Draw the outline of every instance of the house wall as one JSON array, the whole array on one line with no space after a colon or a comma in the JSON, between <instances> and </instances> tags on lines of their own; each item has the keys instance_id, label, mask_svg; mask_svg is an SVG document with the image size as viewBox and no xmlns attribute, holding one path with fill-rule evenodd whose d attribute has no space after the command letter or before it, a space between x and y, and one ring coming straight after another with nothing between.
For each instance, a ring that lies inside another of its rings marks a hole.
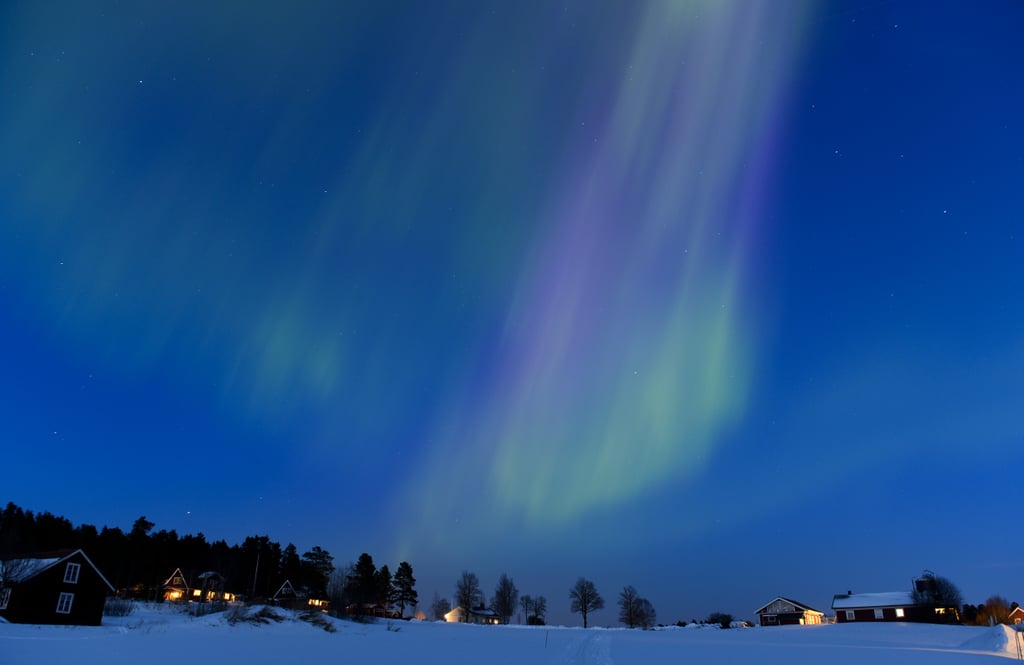
<instances>
[{"instance_id":1,"label":"house wall","mask_svg":"<svg viewBox=\"0 0 1024 665\"><path fill-rule=\"evenodd\" d=\"M765 614L760 615L760 626L789 625L808 625L821 623L821 618L817 615L801 612L791 612L793 613Z\"/></svg>"},{"instance_id":2,"label":"house wall","mask_svg":"<svg viewBox=\"0 0 1024 665\"><path fill-rule=\"evenodd\" d=\"M935 614L931 609L910 606L902 608L904 617L897 616L897 608L889 607L881 608L882 618L876 617L875 608L854 608L854 622L936 622ZM837 623L845 623L852 621L846 617L847 610L841 609L835 609Z\"/></svg>"},{"instance_id":3,"label":"house wall","mask_svg":"<svg viewBox=\"0 0 1024 665\"><path fill-rule=\"evenodd\" d=\"M70 558L55 565L33 577L12 587L7 609L0 611L1 616L13 623L72 625L100 625L108 587L80 552ZM81 566L77 583L63 582L68 563L75 563ZM69 613L56 613L61 593L74 594Z\"/></svg>"}]
</instances>

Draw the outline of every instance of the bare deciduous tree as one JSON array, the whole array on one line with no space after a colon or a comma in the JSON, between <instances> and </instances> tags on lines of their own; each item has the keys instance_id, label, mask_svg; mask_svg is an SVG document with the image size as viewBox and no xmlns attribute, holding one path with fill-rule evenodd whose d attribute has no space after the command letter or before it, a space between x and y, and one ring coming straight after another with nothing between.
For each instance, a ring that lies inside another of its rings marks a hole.
<instances>
[{"instance_id":1,"label":"bare deciduous tree","mask_svg":"<svg viewBox=\"0 0 1024 665\"><path fill-rule=\"evenodd\" d=\"M445 619L445 615L452 609L447 599L441 597L435 592L431 605L431 611L434 621L440 621Z\"/></svg>"},{"instance_id":2,"label":"bare deciduous tree","mask_svg":"<svg viewBox=\"0 0 1024 665\"><path fill-rule=\"evenodd\" d=\"M643 629L647 630L654 627L656 622L656 612L653 606L647 598L639 598L635 612L636 625Z\"/></svg>"},{"instance_id":3,"label":"bare deciduous tree","mask_svg":"<svg viewBox=\"0 0 1024 665\"><path fill-rule=\"evenodd\" d=\"M6 560L0 560L0 588L10 585L19 581L31 571L32 565L32 561L28 559L8 559Z\"/></svg>"},{"instance_id":4,"label":"bare deciduous tree","mask_svg":"<svg viewBox=\"0 0 1024 665\"><path fill-rule=\"evenodd\" d=\"M618 604L620 608L619 621L631 628L639 627L645 629L653 627L655 620L655 611L650 601L639 596L635 588L631 586L625 586L620 594Z\"/></svg>"},{"instance_id":5,"label":"bare deciduous tree","mask_svg":"<svg viewBox=\"0 0 1024 665\"><path fill-rule=\"evenodd\" d=\"M934 574L926 570L920 579L915 580L912 595L915 604L935 608L938 614L942 614L947 622L957 622L959 618L958 614L963 604L962 595L959 589L949 579Z\"/></svg>"},{"instance_id":6,"label":"bare deciduous tree","mask_svg":"<svg viewBox=\"0 0 1024 665\"><path fill-rule=\"evenodd\" d=\"M571 608L572 613L581 613L583 620L583 627L587 629L588 623L588 615L592 612L604 608L604 601L598 592L593 582L582 577L579 577L574 587L570 590Z\"/></svg>"},{"instance_id":7,"label":"bare deciduous tree","mask_svg":"<svg viewBox=\"0 0 1024 665\"><path fill-rule=\"evenodd\" d=\"M477 577L474 573L467 571L463 571L456 585L456 590L455 599L457 604L463 608L466 612L478 606L482 601L482 594L480 584Z\"/></svg>"},{"instance_id":8,"label":"bare deciduous tree","mask_svg":"<svg viewBox=\"0 0 1024 665\"><path fill-rule=\"evenodd\" d=\"M993 625L997 624L1008 623L1009 619L1009 615L1012 610L1010 603L1007 599L998 595L994 595L985 600L983 604L979 606L975 620L978 625Z\"/></svg>"},{"instance_id":9,"label":"bare deciduous tree","mask_svg":"<svg viewBox=\"0 0 1024 665\"><path fill-rule=\"evenodd\" d=\"M619 621L631 629L637 626L637 606L640 599L635 588L627 584L620 593L618 603L620 610Z\"/></svg>"}]
</instances>

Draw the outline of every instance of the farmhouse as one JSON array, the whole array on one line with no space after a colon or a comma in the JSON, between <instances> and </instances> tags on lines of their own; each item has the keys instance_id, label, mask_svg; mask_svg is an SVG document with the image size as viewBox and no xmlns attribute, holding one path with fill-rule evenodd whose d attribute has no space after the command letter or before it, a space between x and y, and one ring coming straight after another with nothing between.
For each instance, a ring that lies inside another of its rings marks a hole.
<instances>
[{"instance_id":1,"label":"farmhouse","mask_svg":"<svg viewBox=\"0 0 1024 665\"><path fill-rule=\"evenodd\" d=\"M100 625L107 595L114 592L113 587L82 550L78 549L27 555L20 559L3 562L4 572L0 597L0 616L13 623L80 625Z\"/></svg>"},{"instance_id":2,"label":"farmhouse","mask_svg":"<svg viewBox=\"0 0 1024 665\"><path fill-rule=\"evenodd\" d=\"M836 612L836 619L838 623L853 622L896 621L937 623L957 622L959 618L959 608L943 604L941 589L941 578L937 578L929 571L925 571L921 576L913 581L912 592L892 592L853 594L851 590L844 594L838 594L834 596L832 607Z\"/></svg>"},{"instance_id":3,"label":"farmhouse","mask_svg":"<svg viewBox=\"0 0 1024 665\"><path fill-rule=\"evenodd\" d=\"M450 623L455 622L495 625L500 624L500 619L496 612L481 605L479 607L466 610L459 605L444 615L445 621Z\"/></svg>"},{"instance_id":4,"label":"farmhouse","mask_svg":"<svg viewBox=\"0 0 1024 665\"><path fill-rule=\"evenodd\" d=\"M788 625L814 625L822 623L823 613L795 600L781 597L777 597L755 612L759 617L761 626Z\"/></svg>"},{"instance_id":5,"label":"farmhouse","mask_svg":"<svg viewBox=\"0 0 1024 665\"><path fill-rule=\"evenodd\" d=\"M836 613L837 623L873 621L928 621L924 616L925 608L916 606L910 592L891 592L854 594L850 591L846 594L838 594L833 597L832 607Z\"/></svg>"}]
</instances>

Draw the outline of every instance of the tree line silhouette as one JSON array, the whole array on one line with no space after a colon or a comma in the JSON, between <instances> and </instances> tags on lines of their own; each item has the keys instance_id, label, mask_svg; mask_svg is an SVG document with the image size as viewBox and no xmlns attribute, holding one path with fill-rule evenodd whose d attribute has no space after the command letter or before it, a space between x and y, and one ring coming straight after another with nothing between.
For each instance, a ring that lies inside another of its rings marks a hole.
<instances>
[{"instance_id":1,"label":"tree line silhouette","mask_svg":"<svg viewBox=\"0 0 1024 665\"><path fill-rule=\"evenodd\" d=\"M286 580L312 594L325 595L333 568L333 557L318 545L300 555L294 543L282 546L265 535L248 536L241 544L230 545L223 539L209 541L203 533L179 535L175 530L154 530L155 524L141 515L127 533L116 527L98 527L88 524L73 525L68 519L46 512L34 513L9 502L0 515L0 560L13 559L27 554L67 549L83 549L118 591L127 596L149 600L159 600L164 582L177 567L187 576L194 577L206 571L216 571L225 577L226 588L254 598L270 598Z\"/></svg>"}]
</instances>

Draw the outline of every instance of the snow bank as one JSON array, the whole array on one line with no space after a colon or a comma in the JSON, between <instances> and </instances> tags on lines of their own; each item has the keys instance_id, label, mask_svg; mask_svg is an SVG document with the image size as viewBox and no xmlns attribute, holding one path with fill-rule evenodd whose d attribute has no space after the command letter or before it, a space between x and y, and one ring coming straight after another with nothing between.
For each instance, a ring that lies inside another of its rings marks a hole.
<instances>
[{"instance_id":1,"label":"snow bank","mask_svg":"<svg viewBox=\"0 0 1024 665\"><path fill-rule=\"evenodd\" d=\"M1024 653L1024 635L1009 626L1003 625L998 625L989 628L985 628L983 633L969 639L962 644L962 648L967 651L983 653L992 653L1015 659L1019 658L1019 646Z\"/></svg>"},{"instance_id":2,"label":"snow bank","mask_svg":"<svg viewBox=\"0 0 1024 665\"><path fill-rule=\"evenodd\" d=\"M193 618L167 605L142 607L129 617L113 619L99 627L73 627L0 624L0 665L72 662L81 665L129 664L178 665L183 661L244 663L248 665L312 662L416 663L420 665L485 662L494 665L691 665L739 664L762 665L863 665L914 665L996 663L999 657L1016 658L1015 635L1008 629L897 623L790 626L736 630L669 629L652 631L547 627L483 626L397 621L363 624L326 618L335 633L302 620L297 613L275 610L283 619L263 624L241 621L231 625L225 613Z\"/></svg>"}]
</instances>

